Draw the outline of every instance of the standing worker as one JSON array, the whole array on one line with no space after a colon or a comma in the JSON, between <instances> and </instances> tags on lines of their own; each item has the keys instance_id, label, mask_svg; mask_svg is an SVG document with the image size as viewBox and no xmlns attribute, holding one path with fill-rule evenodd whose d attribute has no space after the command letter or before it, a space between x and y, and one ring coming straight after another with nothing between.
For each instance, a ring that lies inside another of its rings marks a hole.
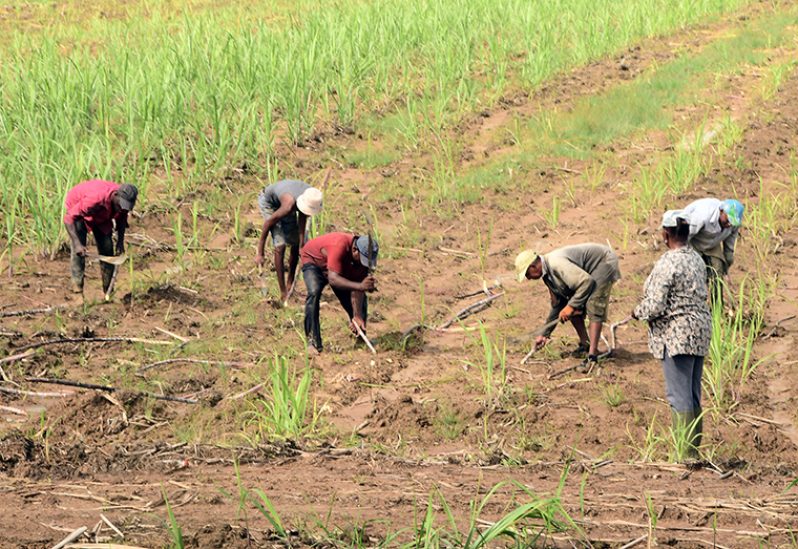
<instances>
[{"instance_id":1,"label":"standing worker","mask_svg":"<svg viewBox=\"0 0 798 549\"><path fill-rule=\"evenodd\" d=\"M71 243L71 267L72 289L74 293L83 293L86 250L88 230L92 231L99 254L105 256L114 256L114 247L112 234L115 223L117 233L116 254L121 255L125 253L124 240L128 214L135 205L138 193L137 187L131 184L122 184L101 180L88 180L80 183L68 191L65 200L66 212L63 219ZM103 291L107 294L114 274L115 266L101 261Z\"/></svg>"},{"instance_id":2,"label":"standing worker","mask_svg":"<svg viewBox=\"0 0 798 549\"><path fill-rule=\"evenodd\" d=\"M704 198L693 202L684 208L683 214L689 222L689 243L695 250L699 252L706 265L706 277L714 293L718 291L717 285L719 279L726 276L734 260L735 245L743 218L744 208L742 203L734 199L728 199L721 201L715 198Z\"/></svg>"},{"instance_id":3,"label":"standing worker","mask_svg":"<svg viewBox=\"0 0 798 549\"><path fill-rule=\"evenodd\" d=\"M321 292L329 284L350 319L350 329L357 334L357 325L365 334L368 310L368 302L366 292L376 291L376 281L369 271L376 266L378 251L378 244L367 236L359 236L349 233L335 232L320 236L309 241L302 249L302 271L307 290L304 325L306 337L314 350L319 353L323 350L319 317Z\"/></svg>"},{"instance_id":4,"label":"standing worker","mask_svg":"<svg viewBox=\"0 0 798 549\"><path fill-rule=\"evenodd\" d=\"M576 353L587 351L587 356L581 366L581 371L590 371L598 362L598 344L603 324L607 317L607 309L613 284L621 278L617 257L608 246L588 243L560 248L542 256L531 250L525 250L516 257L515 265L519 283L526 279L542 279L550 291L551 307L544 331L535 339L535 349L539 349L546 345L558 319L562 322L571 321L580 341ZM584 311L590 317L589 334L585 326Z\"/></svg>"},{"instance_id":5,"label":"standing worker","mask_svg":"<svg viewBox=\"0 0 798 549\"><path fill-rule=\"evenodd\" d=\"M264 250L267 234L271 233L274 250L274 261L281 297L281 302L285 302L294 283L300 250L304 246L306 237L307 219L319 213L322 209L322 192L302 181L294 180L282 180L264 188L259 195L258 204L264 219L261 236L258 245L256 263L261 268L264 262ZM289 272L286 282L284 257L287 244L291 247L289 263Z\"/></svg>"},{"instance_id":6,"label":"standing worker","mask_svg":"<svg viewBox=\"0 0 798 549\"><path fill-rule=\"evenodd\" d=\"M686 457L696 458L701 441L702 426L701 385L704 357L708 351L711 338L711 319L707 301L706 266L701 256L687 244L692 227L684 212L671 210L664 214L662 224L662 237L668 249L655 264L645 283L643 299L632 312L632 317L649 322L649 348L653 355L662 361L668 401L671 407L675 433L684 433L688 444Z\"/></svg>"}]
</instances>

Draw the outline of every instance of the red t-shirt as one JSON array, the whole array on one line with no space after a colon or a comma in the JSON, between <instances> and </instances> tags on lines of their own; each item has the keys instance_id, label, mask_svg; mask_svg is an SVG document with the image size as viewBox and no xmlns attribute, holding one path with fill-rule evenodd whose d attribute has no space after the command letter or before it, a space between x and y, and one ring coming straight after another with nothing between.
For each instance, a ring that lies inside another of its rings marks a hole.
<instances>
[{"instance_id":1,"label":"red t-shirt","mask_svg":"<svg viewBox=\"0 0 798 549\"><path fill-rule=\"evenodd\" d=\"M313 264L327 272L332 271L351 281L360 282L368 276L368 269L359 262L355 262L352 256L352 246L355 235L348 233L335 232L323 235L308 241L301 250L302 265Z\"/></svg>"},{"instance_id":2,"label":"red t-shirt","mask_svg":"<svg viewBox=\"0 0 798 549\"><path fill-rule=\"evenodd\" d=\"M116 220L118 226L127 226L127 212L120 211L114 214L112 203L112 194L121 187L117 183L101 180L89 180L80 183L68 191L65 200L66 212L63 219L64 223L73 224L77 219L82 219L90 230L97 230L103 234L110 234L113 229L112 220Z\"/></svg>"}]
</instances>

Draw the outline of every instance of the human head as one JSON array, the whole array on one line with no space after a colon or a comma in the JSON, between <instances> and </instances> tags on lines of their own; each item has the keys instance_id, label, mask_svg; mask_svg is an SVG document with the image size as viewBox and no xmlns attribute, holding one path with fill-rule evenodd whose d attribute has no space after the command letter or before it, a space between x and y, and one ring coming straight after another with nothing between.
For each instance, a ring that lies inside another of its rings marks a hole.
<instances>
[{"instance_id":1,"label":"human head","mask_svg":"<svg viewBox=\"0 0 798 549\"><path fill-rule=\"evenodd\" d=\"M136 186L131 184L121 184L115 193L115 206L117 206L119 210L128 211L132 211L136 202L138 194L138 190Z\"/></svg>"},{"instance_id":2,"label":"human head","mask_svg":"<svg viewBox=\"0 0 798 549\"><path fill-rule=\"evenodd\" d=\"M721 213L719 217L719 222L723 228L727 228L731 226L737 227L741 227L744 211L744 205L736 199L725 199L720 206Z\"/></svg>"},{"instance_id":3,"label":"human head","mask_svg":"<svg viewBox=\"0 0 798 549\"><path fill-rule=\"evenodd\" d=\"M322 210L323 204L323 198L322 193L318 188L310 187L303 192L297 199L296 204L299 211L304 214L311 217L317 214Z\"/></svg>"},{"instance_id":4,"label":"human head","mask_svg":"<svg viewBox=\"0 0 798 549\"><path fill-rule=\"evenodd\" d=\"M542 262L537 252L532 250L524 250L516 256L515 263L516 273L519 283L526 279L539 279L542 275Z\"/></svg>"},{"instance_id":5,"label":"human head","mask_svg":"<svg viewBox=\"0 0 798 549\"><path fill-rule=\"evenodd\" d=\"M689 236L689 222L683 210L668 210L663 215L661 226L662 228L662 236L665 243L669 248L681 247L687 243Z\"/></svg>"},{"instance_id":6,"label":"human head","mask_svg":"<svg viewBox=\"0 0 798 549\"><path fill-rule=\"evenodd\" d=\"M353 258L357 261L359 260L362 265L366 267L372 268L376 267L378 254L379 254L379 247L376 240L367 236L357 236L353 242ZM371 240L371 250L369 250L369 240Z\"/></svg>"}]
</instances>

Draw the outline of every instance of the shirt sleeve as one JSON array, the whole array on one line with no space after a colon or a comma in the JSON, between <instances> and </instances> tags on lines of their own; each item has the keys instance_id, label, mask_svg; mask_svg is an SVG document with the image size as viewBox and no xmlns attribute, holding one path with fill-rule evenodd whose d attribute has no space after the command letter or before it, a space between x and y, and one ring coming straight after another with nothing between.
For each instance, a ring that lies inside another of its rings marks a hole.
<instances>
[{"instance_id":1,"label":"shirt sleeve","mask_svg":"<svg viewBox=\"0 0 798 549\"><path fill-rule=\"evenodd\" d=\"M345 259L347 248L346 243L342 242L340 243L336 243L327 247L327 270L333 272L343 275Z\"/></svg>"},{"instance_id":2,"label":"shirt sleeve","mask_svg":"<svg viewBox=\"0 0 798 549\"><path fill-rule=\"evenodd\" d=\"M544 331L542 335L549 338L557 326L553 321L559 318L559 314L566 304L566 300L553 294L552 305L544 325L548 326Z\"/></svg>"},{"instance_id":3,"label":"shirt sleeve","mask_svg":"<svg viewBox=\"0 0 798 549\"><path fill-rule=\"evenodd\" d=\"M82 199L72 204L72 206L68 207L64 216L63 220L65 224L74 224L76 220L84 218L87 214L87 209L85 199Z\"/></svg>"},{"instance_id":4,"label":"shirt sleeve","mask_svg":"<svg viewBox=\"0 0 798 549\"><path fill-rule=\"evenodd\" d=\"M701 223L694 221L691 217L690 224L689 233L689 237L687 238L691 239L700 232L700 231L703 226L703 224L699 224Z\"/></svg>"},{"instance_id":5,"label":"shirt sleeve","mask_svg":"<svg viewBox=\"0 0 798 549\"><path fill-rule=\"evenodd\" d=\"M671 278L662 262L658 262L654 267L647 280L645 286L645 293L642 300L637 306L634 311L636 319L651 321L663 315L667 307L667 302L670 291Z\"/></svg>"},{"instance_id":6,"label":"shirt sleeve","mask_svg":"<svg viewBox=\"0 0 798 549\"><path fill-rule=\"evenodd\" d=\"M723 242L723 247L724 259L728 269L733 264L736 242L739 232L739 230L735 228L730 234Z\"/></svg>"},{"instance_id":7,"label":"shirt sleeve","mask_svg":"<svg viewBox=\"0 0 798 549\"><path fill-rule=\"evenodd\" d=\"M689 219L689 239L691 239L699 233L704 227L705 221L706 221L705 217L701 211L697 209L689 211L688 215Z\"/></svg>"},{"instance_id":8,"label":"shirt sleeve","mask_svg":"<svg viewBox=\"0 0 798 549\"><path fill-rule=\"evenodd\" d=\"M557 274L574 294L570 299L567 304L576 309L583 309L583 308L595 286L595 282L588 273L567 260L562 260L555 263L550 262L550 266Z\"/></svg>"}]
</instances>

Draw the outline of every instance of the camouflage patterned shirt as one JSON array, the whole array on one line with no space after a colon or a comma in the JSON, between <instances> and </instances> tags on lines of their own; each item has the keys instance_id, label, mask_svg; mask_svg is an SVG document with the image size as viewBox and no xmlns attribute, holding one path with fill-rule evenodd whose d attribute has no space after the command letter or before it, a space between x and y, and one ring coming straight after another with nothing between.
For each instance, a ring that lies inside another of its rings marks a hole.
<instances>
[{"instance_id":1,"label":"camouflage patterned shirt","mask_svg":"<svg viewBox=\"0 0 798 549\"><path fill-rule=\"evenodd\" d=\"M665 252L654 266L644 285L644 297L633 313L636 318L649 321L649 348L655 357L663 359L666 346L670 356L681 355L705 356L708 352L711 336L711 319L708 304L708 293L706 279L706 267L700 255L690 245Z\"/></svg>"}]
</instances>

